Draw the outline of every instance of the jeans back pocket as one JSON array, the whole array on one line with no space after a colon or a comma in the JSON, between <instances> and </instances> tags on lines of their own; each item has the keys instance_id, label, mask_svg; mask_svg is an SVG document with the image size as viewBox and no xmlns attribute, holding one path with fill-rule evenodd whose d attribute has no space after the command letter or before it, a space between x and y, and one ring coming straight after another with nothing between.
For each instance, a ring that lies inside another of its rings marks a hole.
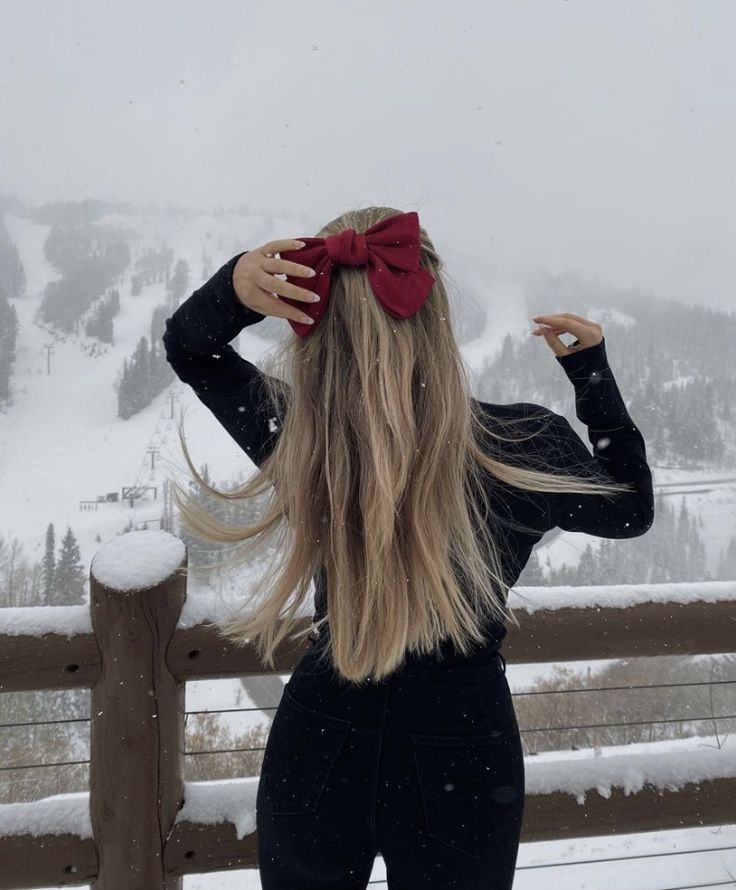
<instances>
[{"instance_id":1,"label":"jeans back pocket","mask_svg":"<svg viewBox=\"0 0 736 890\"><path fill-rule=\"evenodd\" d=\"M287 684L284 688L282 698L273 720L267 741L260 775L271 802L273 816L316 812L331 772L344 745L351 722L310 708L294 698Z\"/></svg>"},{"instance_id":2,"label":"jeans back pocket","mask_svg":"<svg viewBox=\"0 0 736 890\"><path fill-rule=\"evenodd\" d=\"M524 791L523 755L517 725L480 735L446 736L411 734L417 776L428 832L432 838L463 853L477 858L507 831L517 830L523 813Z\"/></svg>"}]
</instances>

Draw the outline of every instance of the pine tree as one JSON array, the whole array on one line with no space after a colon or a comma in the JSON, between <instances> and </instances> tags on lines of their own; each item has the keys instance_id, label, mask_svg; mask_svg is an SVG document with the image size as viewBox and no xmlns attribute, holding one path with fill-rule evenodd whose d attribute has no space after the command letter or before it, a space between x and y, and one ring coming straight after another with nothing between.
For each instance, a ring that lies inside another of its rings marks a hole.
<instances>
[{"instance_id":1,"label":"pine tree","mask_svg":"<svg viewBox=\"0 0 736 890\"><path fill-rule=\"evenodd\" d=\"M132 403L131 396L131 377L129 364L127 358L125 358L121 377L118 389L118 416L123 419L127 419L135 413Z\"/></svg>"},{"instance_id":2,"label":"pine tree","mask_svg":"<svg viewBox=\"0 0 736 890\"><path fill-rule=\"evenodd\" d=\"M89 336L96 337L103 342L113 344L113 318L114 312L110 300L108 299L98 302L95 306L85 325L85 333Z\"/></svg>"},{"instance_id":3,"label":"pine tree","mask_svg":"<svg viewBox=\"0 0 736 890\"><path fill-rule=\"evenodd\" d=\"M544 572L539 557L539 553L535 550L533 550L527 563L521 573L514 586L524 587L529 586L545 586L546 582Z\"/></svg>"},{"instance_id":4,"label":"pine tree","mask_svg":"<svg viewBox=\"0 0 736 890\"><path fill-rule=\"evenodd\" d=\"M152 341L149 359L151 393L150 398L152 399L167 387L173 380L175 375L170 365L166 359L164 346L160 338L156 341Z\"/></svg>"},{"instance_id":5,"label":"pine tree","mask_svg":"<svg viewBox=\"0 0 736 890\"><path fill-rule=\"evenodd\" d=\"M131 360L130 372L131 376L130 385L130 391L133 413L136 413L150 403L150 364L147 337L141 337Z\"/></svg>"},{"instance_id":6,"label":"pine tree","mask_svg":"<svg viewBox=\"0 0 736 890\"><path fill-rule=\"evenodd\" d=\"M118 391L118 416L123 419L127 419L149 404L151 399L150 372L150 361L146 337L141 337L134 353L130 360L124 359L123 369Z\"/></svg>"},{"instance_id":7,"label":"pine tree","mask_svg":"<svg viewBox=\"0 0 736 890\"><path fill-rule=\"evenodd\" d=\"M15 307L10 305L4 294L0 293L0 400L7 400L10 395L10 389L11 367L15 359L16 340L19 329L19 323Z\"/></svg>"},{"instance_id":8,"label":"pine tree","mask_svg":"<svg viewBox=\"0 0 736 890\"><path fill-rule=\"evenodd\" d=\"M125 360L118 390L118 416L123 419L127 419L149 405L154 398L171 383L175 376L165 357L163 344L159 338L149 344L146 337L141 337L130 361Z\"/></svg>"},{"instance_id":9,"label":"pine tree","mask_svg":"<svg viewBox=\"0 0 736 890\"><path fill-rule=\"evenodd\" d=\"M181 259L176 264L173 273L167 283L167 288L170 298L172 308L177 309L181 298L186 291L189 283L189 265L185 260Z\"/></svg>"},{"instance_id":10,"label":"pine tree","mask_svg":"<svg viewBox=\"0 0 736 890\"><path fill-rule=\"evenodd\" d=\"M114 311L111 303L107 300L103 307L100 317L100 330L97 336L104 342L114 344L114 334L113 321Z\"/></svg>"},{"instance_id":11,"label":"pine tree","mask_svg":"<svg viewBox=\"0 0 736 890\"><path fill-rule=\"evenodd\" d=\"M45 550L42 565L42 588L43 604L47 605L52 603L55 583L55 535L53 523L49 523L46 533Z\"/></svg>"},{"instance_id":12,"label":"pine tree","mask_svg":"<svg viewBox=\"0 0 736 890\"><path fill-rule=\"evenodd\" d=\"M731 535L726 547L721 553L718 565L717 576L717 580L732 580L736 579L736 536Z\"/></svg>"},{"instance_id":13,"label":"pine tree","mask_svg":"<svg viewBox=\"0 0 736 890\"><path fill-rule=\"evenodd\" d=\"M56 569L55 600L54 605L65 605L82 604L85 600L85 570L81 560L80 550L72 529L68 526L60 548Z\"/></svg>"}]
</instances>

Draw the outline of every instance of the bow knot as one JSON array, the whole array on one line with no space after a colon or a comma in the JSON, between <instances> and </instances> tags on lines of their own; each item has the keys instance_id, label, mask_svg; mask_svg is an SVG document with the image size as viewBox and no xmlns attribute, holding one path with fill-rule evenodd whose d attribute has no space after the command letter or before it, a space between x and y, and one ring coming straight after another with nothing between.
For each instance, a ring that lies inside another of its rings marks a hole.
<instances>
[{"instance_id":1,"label":"bow knot","mask_svg":"<svg viewBox=\"0 0 736 890\"><path fill-rule=\"evenodd\" d=\"M281 299L313 318L314 325L287 319L296 334L303 337L313 331L326 309L330 295L332 274L337 265L366 266L369 283L375 296L387 312L397 318L407 318L416 313L426 300L436 280L420 263L421 243L417 211L400 213L383 220L360 234L350 227L326 238L300 237L306 247L280 252L280 258L304 264L315 270L316 276L308 278L286 275L287 280L305 289L318 293L321 300L311 303L282 296Z\"/></svg>"},{"instance_id":2,"label":"bow knot","mask_svg":"<svg viewBox=\"0 0 736 890\"><path fill-rule=\"evenodd\" d=\"M335 264L358 266L366 265L368 261L368 246L366 234L356 233L354 229L348 228L339 233L327 237L326 242L327 251Z\"/></svg>"}]
</instances>

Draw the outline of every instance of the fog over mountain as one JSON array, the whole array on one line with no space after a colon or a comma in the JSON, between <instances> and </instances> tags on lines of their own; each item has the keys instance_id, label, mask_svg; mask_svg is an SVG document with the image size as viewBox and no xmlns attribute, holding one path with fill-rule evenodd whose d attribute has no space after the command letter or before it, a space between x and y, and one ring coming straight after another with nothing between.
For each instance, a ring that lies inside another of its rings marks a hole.
<instances>
[{"instance_id":1,"label":"fog over mountain","mask_svg":"<svg viewBox=\"0 0 736 890\"><path fill-rule=\"evenodd\" d=\"M87 197L180 204L200 209L243 201L264 210L292 209L312 221L306 232L279 231L276 235L306 234L350 205L383 204L417 210L440 250L461 246L487 258L482 273L505 281L531 269L576 270L613 285L638 286L695 303L736 307L736 203L727 184L736 147L735 58L736 6L729 0L667 0L467 2L332 3L317 8L305 3L188 2L4 0L0 14L0 116L5 134L0 147L0 189L34 202Z\"/></svg>"}]
</instances>

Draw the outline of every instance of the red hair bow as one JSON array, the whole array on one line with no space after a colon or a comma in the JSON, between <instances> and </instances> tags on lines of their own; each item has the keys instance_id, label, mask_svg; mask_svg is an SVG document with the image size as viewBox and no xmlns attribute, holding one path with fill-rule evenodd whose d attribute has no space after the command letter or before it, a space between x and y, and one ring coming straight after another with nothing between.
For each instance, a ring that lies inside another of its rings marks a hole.
<instances>
[{"instance_id":1,"label":"red hair bow","mask_svg":"<svg viewBox=\"0 0 736 890\"><path fill-rule=\"evenodd\" d=\"M278 252L281 258L307 265L315 270L316 275L310 278L286 275L288 281L318 294L321 299L313 304L282 296L279 298L315 319L313 325L288 319L297 336L306 336L314 329L325 312L329 301L333 269L339 264L358 266L367 265L367 276L373 292L386 311L398 318L406 318L416 313L426 300L436 279L420 265L421 246L418 215L415 211L395 215L379 222L361 234L350 228L325 238L303 237L296 239L305 242L304 248Z\"/></svg>"}]
</instances>

